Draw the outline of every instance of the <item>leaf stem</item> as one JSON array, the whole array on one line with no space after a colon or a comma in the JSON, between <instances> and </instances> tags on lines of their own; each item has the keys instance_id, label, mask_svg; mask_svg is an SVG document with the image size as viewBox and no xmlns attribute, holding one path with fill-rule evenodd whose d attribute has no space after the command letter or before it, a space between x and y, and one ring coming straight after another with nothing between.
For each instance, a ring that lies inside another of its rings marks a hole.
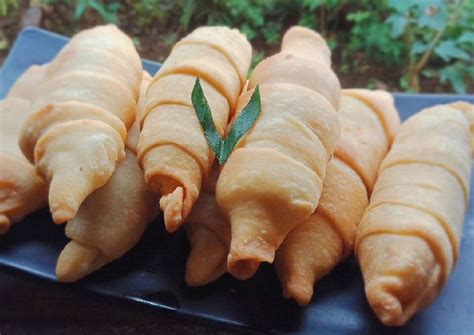
<instances>
[{"instance_id":1,"label":"leaf stem","mask_svg":"<svg viewBox=\"0 0 474 335\"><path fill-rule=\"evenodd\" d=\"M412 62L410 56L409 69L408 73L410 85L417 93L420 89L419 80L419 74L427 64L433 53L436 47L440 41L444 34L447 28L453 20L457 17L459 13L459 9L462 7L463 1L456 1L455 6L453 11L449 17L446 23L434 36L428 47L418 61ZM410 45L413 41L411 38Z\"/></svg>"},{"instance_id":2,"label":"leaf stem","mask_svg":"<svg viewBox=\"0 0 474 335\"><path fill-rule=\"evenodd\" d=\"M422 56L414 66L414 70L417 74L418 73L425 67L433 52L437 44L438 44L446 29L447 25L446 25L436 33L427 50L426 50Z\"/></svg>"},{"instance_id":3,"label":"leaf stem","mask_svg":"<svg viewBox=\"0 0 474 335\"><path fill-rule=\"evenodd\" d=\"M203 91L198 77L193 88L191 96L192 103L203 131L209 145L215 154L220 164L224 164L232 152L238 142L255 123L261 111L261 101L260 97L259 86L256 87L248 103L239 114L234 121L230 130L224 139L218 132L213 120L211 110Z\"/></svg>"}]
</instances>

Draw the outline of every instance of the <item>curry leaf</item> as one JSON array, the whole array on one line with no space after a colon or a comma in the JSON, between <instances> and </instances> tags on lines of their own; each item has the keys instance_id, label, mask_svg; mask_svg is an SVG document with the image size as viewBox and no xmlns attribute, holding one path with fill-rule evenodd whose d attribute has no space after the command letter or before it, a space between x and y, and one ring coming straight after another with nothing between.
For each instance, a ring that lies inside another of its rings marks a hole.
<instances>
[{"instance_id":1,"label":"curry leaf","mask_svg":"<svg viewBox=\"0 0 474 335\"><path fill-rule=\"evenodd\" d=\"M194 107L200 123L205 135L208 142L212 149L216 154L220 153L220 148L222 144L222 138L218 132L216 128L212 117L211 110L203 92L200 82L199 78L197 78L192 92L192 102Z\"/></svg>"},{"instance_id":2,"label":"curry leaf","mask_svg":"<svg viewBox=\"0 0 474 335\"><path fill-rule=\"evenodd\" d=\"M242 138L249 129L252 128L258 117L261 111L261 103L260 96L259 87L257 86L249 102L237 117L233 123L232 127L229 132L221 147L221 151L218 159L221 164L227 160L238 141Z\"/></svg>"},{"instance_id":3,"label":"curry leaf","mask_svg":"<svg viewBox=\"0 0 474 335\"><path fill-rule=\"evenodd\" d=\"M211 110L200 84L200 79L197 77L192 93L191 100L208 143L215 154L220 164L225 163L237 143L255 123L261 111L261 105L259 87L257 86L249 102L236 118L227 136L224 140L216 129L212 116Z\"/></svg>"}]
</instances>

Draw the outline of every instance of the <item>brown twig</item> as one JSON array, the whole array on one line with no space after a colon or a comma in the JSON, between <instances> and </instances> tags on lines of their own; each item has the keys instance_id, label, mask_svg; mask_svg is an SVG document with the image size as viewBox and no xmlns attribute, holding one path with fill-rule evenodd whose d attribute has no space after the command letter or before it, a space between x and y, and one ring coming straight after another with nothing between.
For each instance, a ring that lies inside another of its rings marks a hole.
<instances>
[{"instance_id":1,"label":"brown twig","mask_svg":"<svg viewBox=\"0 0 474 335\"><path fill-rule=\"evenodd\" d=\"M446 30L447 25L446 24L443 28L436 33L428 49L427 49L417 63L415 64L414 69L416 72L420 72L426 65L432 54L436 46L440 40Z\"/></svg>"},{"instance_id":2,"label":"brown twig","mask_svg":"<svg viewBox=\"0 0 474 335\"><path fill-rule=\"evenodd\" d=\"M458 15L464 1L456 1L455 7L453 11L449 17L446 24L435 34L429 46L418 61L414 62L409 55L409 71L408 69L409 83L410 87L414 89L417 93L420 89L419 80L419 75L422 70L427 64L431 57L433 53L435 48L438 44L445 32L447 28L450 24ZM412 31L409 31L407 38L410 46L413 42L412 35Z\"/></svg>"}]
</instances>

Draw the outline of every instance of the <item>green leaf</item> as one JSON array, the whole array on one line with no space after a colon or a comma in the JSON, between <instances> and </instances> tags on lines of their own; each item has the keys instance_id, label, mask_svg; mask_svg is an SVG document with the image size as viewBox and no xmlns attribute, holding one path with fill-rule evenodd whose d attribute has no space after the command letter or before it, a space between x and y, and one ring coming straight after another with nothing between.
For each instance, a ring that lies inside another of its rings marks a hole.
<instances>
[{"instance_id":1,"label":"green leaf","mask_svg":"<svg viewBox=\"0 0 474 335\"><path fill-rule=\"evenodd\" d=\"M388 7L393 9L399 13L404 14L413 7L416 6L418 1L414 0L401 0L403 1L397 0L388 0Z\"/></svg>"},{"instance_id":2,"label":"green leaf","mask_svg":"<svg viewBox=\"0 0 474 335\"><path fill-rule=\"evenodd\" d=\"M456 63L446 67L440 70L440 81L443 83L449 82L453 87L456 92L460 94L465 94L466 90L465 80L464 76L465 72L462 64Z\"/></svg>"},{"instance_id":3,"label":"green leaf","mask_svg":"<svg viewBox=\"0 0 474 335\"><path fill-rule=\"evenodd\" d=\"M443 0L428 0L430 1L425 0L423 1L415 0L415 1L417 5L422 11L426 11L427 9L431 7L436 9L441 10L445 9L447 7L445 1ZM398 1L400 0L396 0L394 1Z\"/></svg>"},{"instance_id":4,"label":"green leaf","mask_svg":"<svg viewBox=\"0 0 474 335\"><path fill-rule=\"evenodd\" d=\"M103 4L97 1L90 1L90 2L89 6L97 12L101 16L103 20L109 23L119 24L119 20L116 14L117 10L118 10L120 5L117 3L112 3L107 6L109 7L107 7Z\"/></svg>"},{"instance_id":5,"label":"green leaf","mask_svg":"<svg viewBox=\"0 0 474 335\"><path fill-rule=\"evenodd\" d=\"M435 53L439 56L445 61L448 61L453 58L458 59L466 60L466 61L470 60L470 58L468 54L463 50L457 47L455 42L451 40L447 40L440 43L435 49Z\"/></svg>"},{"instance_id":6,"label":"green leaf","mask_svg":"<svg viewBox=\"0 0 474 335\"><path fill-rule=\"evenodd\" d=\"M316 27L317 19L317 14L314 12L311 12L307 13L302 13L297 24L303 26L310 28L314 28Z\"/></svg>"},{"instance_id":7,"label":"green leaf","mask_svg":"<svg viewBox=\"0 0 474 335\"><path fill-rule=\"evenodd\" d=\"M260 96L259 87L258 84L249 102L237 117L233 123L232 127L222 145L220 154L218 157L219 162L222 164L227 160L238 141L246 134L248 130L252 128L261 112L261 101Z\"/></svg>"},{"instance_id":8,"label":"green leaf","mask_svg":"<svg viewBox=\"0 0 474 335\"><path fill-rule=\"evenodd\" d=\"M466 70L472 81L474 81L474 65L470 66L468 66Z\"/></svg>"},{"instance_id":9,"label":"green leaf","mask_svg":"<svg viewBox=\"0 0 474 335\"><path fill-rule=\"evenodd\" d=\"M208 103L200 84L200 80L201 79L197 78L194 85L191 98L196 113L207 140L213 151L218 155L222 144L222 138L219 133L218 133L213 120L211 110Z\"/></svg>"},{"instance_id":10,"label":"green leaf","mask_svg":"<svg viewBox=\"0 0 474 335\"><path fill-rule=\"evenodd\" d=\"M5 38L0 36L0 50L6 50L9 46L8 40Z\"/></svg>"},{"instance_id":11,"label":"green leaf","mask_svg":"<svg viewBox=\"0 0 474 335\"><path fill-rule=\"evenodd\" d=\"M425 77L428 78L435 78L439 77L439 71L438 71L434 69L428 69L430 68L422 70L421 74Z\"/></svg>"},{"instance_id":12,"label":"green leaf","mask_svg":"<svg viewBox=\"0 0 474 335\"><path fill-rule=\"evenodd\" d=\"M251 66L249 70L249 73L254 69L256 65L262 61L265 57L265 52L263 51L258 50L254 50L251 63Z\"/></svg>"},{"instance_id":13,"label":"green leaf","mask_svg":"<svg viewBox=\"0 0 474 335\"><path fill-rule=\"evenodd\" d=\"M326 41L330 49L333 50L337 48L338 46L338 42L336 38L327 37Z\"/></svg>"},{"instance_id":14,"label":"green leaf","mask_svg":"<svg viewBox=\"0 0 474 335\"><path fill-rule=\"evenodd\" d=\"M398 37L402 35L404 31L407 24L407 19L405 16L398 14L392 14L386 21L386 23L389 23L392 27L392 31L391 33L392 37Z\"/></svg>"},{"instance_id":15,"label":"green leaf","mask_svg":"<svg viewBox=\"0 0 474 335\"><path fill-rule=\"evenodd\" d=\"M252 40L256 37L256 33L252 27L246 23L244 23L240 28L241 32L251 41Z\"/></svg>"},{"instance_id":16,"label":"green leaf","mask_svg":"<svg viewBox=\"0 0 474 335\"><path fill-rule=\"evenodd\" d=\"M0 16L7 16L9 13L10 6L13 9L18 9L19 3L19 1L17 0L0 0Z\"/></svg>"},{"instance_id":17,"label":"green leaf","mask_svg":"<svg viewBox=\"0 0 474 335\"><path fill-rule=\"evenodd\" d=\"M358 11L350 13L346 16L346 18L347 20L356 23L364 21L368 19L372 16L372 13L368 11Z\"/></svg>"},{"instance_id":18,"label":"green leaf","mask_svg":"<svg viewBox=\"0 0 474 335\"><path fill-rule=\"evenodd\" d=\"M367 83L366 86L367 89L372 90L376 89L377 85L377 83L376 79L372 78L370 78Z\"/></svg>"},{"instance_id":19,"label":"green leaf","mask_svg":"<svg viewBox=\"0 0 474 335\"><path fill-rule=\"evenodd\" d=\"M269 22L266 26L262 28L262 32L265 39L265 42L269 45L274 45L278 44L281 37L281 33L280 28L281 30L281 24L277 22Z\"/></svg>"},{"instance_id":20,"label":"green leaf","mask_svg":"<svg viewBox=\"0 0 474 335\"><path fill-rule=\"evenodd\" d=\"M183 11L179 20L180 24L181 27L185 30L187 30L192 17L195 12L196 8L197 2L192 0L187 0L183 8Z\"/></svg>"},{"instance_id":21,"label":"green leaf","mask_svg":"<svg viewBox=\"0 0 474 335\"><path fill-rule=\"evenodd\" d=\"M309 9L310 10L314 10L323 5L322 1L320 0L303 0L302 3L302 7L305 7Z\"/></svg>"},{"instance_id":22,"label":"green leaf","mask_svg":"<svg viewBox=\"0 0 474 335\"><path fill-rule=\"evenodd\" d=\"M388 6L393 9L397 12L402 14L406 13L409 9L415 5L416 5L416 1L408 0L401 1L399 0L389 0L388 2Z\"/></svg>"},{"instance_id":23,"label":"green leaf","mask_svg":"<svg viewBox=\"0 0 474 335\"><path fill-rule=\"evenodd\" d=\"M474 43L474 31L464 31L460 38L459 37L458 42L463 43L465 42L470 43Z\"/></svg>"},{"instance_id":24,"label":"green leaf","mask_svg":"<svg viewBox=\"0 0 474 335\"><path fill-rule=\"evenodd\" d=\"M408 74L403 74L400 79L399 82L400 87L406 92L414 92L413 88L410 86Z\"/></svg>"},{"instance_id":25,"label":"green leaf","mask_svg":"<svg viewBox=\"0 0 474 335\"><path fill-rule=\"evenodd\" d=\"M236 144L255 123L261 111L261 102L260 98L259 87L257 86L249 102L236 118L226 138L224 140L217 131L212 116L211 110L200 84L200 80L198 77L193 88L191 99L200 123L208 143L215 154L220 164L224 164L232 152Z\"/></svg>"},{"instance_id":26,"label":"green leaf","mask_svg":"<svg viewBox=\"0 0 474 335\"><path fill-rule=\"evenodd\" d=\"M421 27L426 27L430 28L434 30L439 30L444 29L444 28L448 21L447 17L441 13L436 14L431 16L429 15L422 15L418 18L417 22L420 28Z\"/></svg>"},{"instance_id":27,"label":"green leaf","mask_svg":"<svg viewBox=\"0 0 474 335\"><path fill-rule=\"evenodd\" d=\"M410 53L412 55L420 54L427 50L429 46L429 44L426 44L419 41L415 41L417 42L414 42L411 48Z\"/></svg>"},{"instance_id":28,"label":"green leaf","mask_svg":"<svg viewBox=\"0 0 474 335\"><path fill-rule=\"evenodd\" d=\"M88 0L79 0L77 3L75 10L75 15L74 15L76 20L81 18L84 13L86 9L90 4L90 1Z\"/></svg>"}]
</instances>

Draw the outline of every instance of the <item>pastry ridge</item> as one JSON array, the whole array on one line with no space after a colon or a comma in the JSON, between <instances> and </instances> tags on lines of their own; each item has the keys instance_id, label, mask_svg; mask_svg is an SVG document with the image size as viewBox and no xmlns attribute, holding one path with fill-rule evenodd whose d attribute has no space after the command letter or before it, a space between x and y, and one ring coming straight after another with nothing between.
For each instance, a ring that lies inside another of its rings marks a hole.
<instances>
[{"instance_id":1,"label":"pastry ridge","mask_svg":"<svg viewBox=\"0 0 474 335\"><path fill-rule=\"evenodd\" d=\"M95 190L104 185L111 176L118 162L125 158L125 149L126 132L133 124L142 74L141 61L131 39L113 25L107 25L84 30L75 35L53 60L45 71L44 80L33 100L30 109L30 117L24 122L19 141L23 153L36 167L37 173L44 178L49 185L49 202L54 222L59 224L72 219L76 214L82 202Z\"/></svg>"},{"instance_id":2,"label":"pastry ridge","mask_svg":"<svg viewBox=\"0 0 474 335\"><path fill-rule=\"evenodd\" d=\"M191 94L197 77L199 77L204 94L210 106L214 123L219 133L223 136L229 120L234 111L237 100L243 86L243 79L250 65L251 47L245 37L237 31L224 27L208 27L197 29L175 45L170 55L153 78L147 91L144 112L141 116L141 132L138 145L139 163L144 170L146 183L155 192L161 195L160 206L164 212L166 230L173 232L180 227L190 212L199 195L202 184L208 178L215 156L208 144L191 101Z\"/></svg>"},{"instance_id":3,"label":"pastry ridge","mask_svg":"<svg viewBox=\"0 0 474 335\"><path fill-rule=\"evenodd\" d=\"M24 158L18 144L18 137L23 123L28 116L31 101L36 94L37 87L43 82L47 65L35 66L30 67L17 79L4 100L0 101L1 126L0 137L0 212L0 235L5 234L10 228L12 224L21 221L25 216L47 204L48 187L42 178L37 175L34 167L28 160Z\"/></svg>"},{"instance_id":4,"label":"pastry ridge","mask_svg":"<svg viewBox=\"0 0 474 335\"><path fill-rule=\"evenodd\" d=\"M56 266L56 276L60 282L74 282L95 271L123 255L138 242L149 222L159 214L155 205L156 196L148 190L144 180L144 174L138 164L136 153L139 131L139 117L143 110L143 101L147 87L151 79L150 75L144 71L140 88L140 96L137 106L137 119L128 134L125 151L127 156L120 162L110 178L105 185L88 196L80 207L76 216L66 224L65 233L70 240L59 255Z\"/></svg>"},{"instance_id":5,"label":"pastry ridge","mask_svg":"<svg viewBox=\"0 0 474 335\"><path fill-rule=\"evenodd\" d=\"M249 80L248 90L239 97L235 119L258 85L261 99L261 112L253 127L239 142L222 169L216 187L216 198L219 206L231 226L231 239L227 265L228 272L240 279L247 279L255 273L261 262L273 262L276 251L289 231L299 222L307 218L314 211L320 198L328 161L333 153L336 140L339 134L338 110L340 94L340 83L330 68L330 53L325 41L315 32L301 26L288 29L283 39L281 52L264 60L257 65ZM307 58L308 52L314 52L314 57Z\"/></svg>"},{"instance_id":6,"label":"pastry ridge","mask_svg":"<svg viewBox=\"0 0 474 335\"><path fill-rule=\"evenodd\" d=\"M361 221L357 235L355 251L363 274L366 294L370 305L380 320L387 325L401 325L407 322L414 313L430 304L444 286L457 260L459 249L459 241L467 205L465 188L470 179L471 140L468 120L462 112L446 105L439 105L421 111L410 118L403 124L395 140L391 150L381 165L378 178L370 204Z\"/></svg>"},{"instance_id":7,"label":"pastry ridge","mask_svg":"<svg viewBox=\"0 0 474 335\"><path fill-rule=\"evenodd\" d=\"M329 164L319 205L311 216L296 225L287 236L277 252L275 263L278 276L282 285L283 295L287 298L294 298L299 305L307 305L312 300L314 283L328 273L339 263L351 254L353 249L358 225L366 208L369 204L369 197L374 186L379 166L391 144L391 134L396 133L400 123L393 99L388 93L380 91L357 90L357 95L351 90L343 89L339 111L341 127L341 134L336 144L334 154ZM387 113L392 120L387 131L380 114ZM373 98L377 99L377 104L369 102Z\"/></svg>"}]
</instances>

